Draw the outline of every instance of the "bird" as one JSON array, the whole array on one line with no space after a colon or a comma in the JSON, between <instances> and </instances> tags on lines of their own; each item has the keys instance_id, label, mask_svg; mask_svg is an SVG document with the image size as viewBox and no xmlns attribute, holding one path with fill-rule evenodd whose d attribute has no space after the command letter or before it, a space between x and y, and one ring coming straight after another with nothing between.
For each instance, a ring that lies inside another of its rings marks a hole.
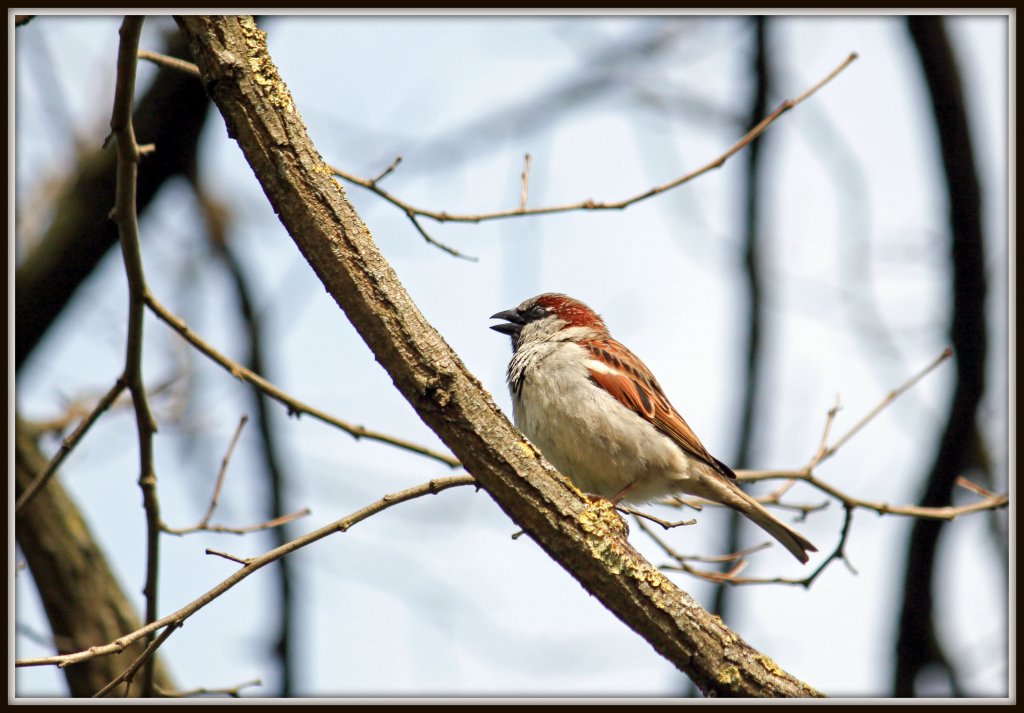
<instances>
[{"instance_id":1,"label":"bird","mask_svg":"<svg viewBox=\"0 0 1024 713\"><path fill-rule=\"evenodd\" d=\"M804 564L817 549L807 538L779 520L737 485L735 472L711 454L671 403L648 367L625 346L612 337L602 318L583 302L561 293L546 293L527 299L514 308L495 313L491 318L504 321L489 328L511 337L513 353L507 369L507 381L512 400L514 424L557 470L569 478L584 493L618 503L643 503L671 495L688 494L728 506L755 522Z\"/></svg>"}]
</instances>

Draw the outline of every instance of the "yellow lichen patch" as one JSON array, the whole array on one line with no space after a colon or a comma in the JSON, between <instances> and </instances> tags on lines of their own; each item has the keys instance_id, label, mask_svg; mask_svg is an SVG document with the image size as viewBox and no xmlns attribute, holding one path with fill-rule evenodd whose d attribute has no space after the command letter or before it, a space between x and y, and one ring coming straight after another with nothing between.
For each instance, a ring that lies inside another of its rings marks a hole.
<instances>
[{"instance_id":1,"label":"yellow lichen patch","mask_svg":"<svg viewBox=\"0 0 1024 713\"><path fill-rule=\"evenodd\" d=\"M733 665L727 665L721 669L718 675L718 679L719 683L732 687L734 687L740 682L741 678L739 669Z\"/></svg>"},{"instance_id":2,"label":"yellow lichen patch","mask_svg":"<svg viewBox=\"0 0 1024 713\"><path fill-rule=\"evenodd\" d=\"M601 538L612 536L623 536L626 532L624 523L615 510L614 506L609 500L601 499L595 501L591 501L580 515L579 520L584 530Z\"/></svg>"},{"instance_id":3,"label":"yellow lichen patch","mask_svg":"<svg viewBox=\"0 0 1024 713\"><path fill-rule=\"evenodd\" d=\"M766 669L774 675L783 675L784 673L772 659L765 655L761 655L756 658Z\"/></svg>"},{"instance_id":4,"label":"yellow lichen patch","mask_svg":"<svg viewBox=\"0 0 1024 713\"><path fill-rule=\"evenodd\" d=\"M255 82L264 88L270 101L277 107L288 112L294 112L294 106L290 93L278 73L269 55L266 44L266 33L258 28L250 17L242 17L240 24L246 43L248 54L248 62Z\"/></svg>"},{"instance_id":5,"label":"yellow lichen patch","mask_svg":"<svg viewBox=\"0 0 1024 713\"><path fill-rule=\"evenodd\" d=\"M636 553L624 542L629 529L617 513L613 504L609 500L602 499L590 502L588 506L578 517L581 527L593 536L587 541L593 556L607 566L611 572L626 574L654 588L659 588L667 582L666 578L655 568L638 563Z\"/></svg>"},{"instance_id":6,"label":"yellow lichen patch","mask_svg":"<svg viewBox=\"0 0 1024 713\"><path fill-rule=\"evenodd\" d=\"M645 567L642 571L638 572L638 578L645 582L650 586L654 588L659 588L666 584L668 580L660 571L652 567Z\"/></svg>"},{"instance_id":7,"label":"yellow lichen patch","mask_svg":"<svg viewBox=\"0 0 1024 713\"><path fill-rule=\"evenodd\" d=\"M800 684L802 689L807 692L811 695L817 697L824 697L824 694L810 686L806 683L801 681Z\"/></svg>"},{"instance_id":8,"label":"yellow lichen patch","mask_svg":"<svg viewBox=\"0 0 1024 713\"><path fill-rule=\"evenodd\" d=\"M517 444L525 457L535 459L539 457L539 453L533 445L527 441L519 441Z\"/></svg>"}]
</instances>

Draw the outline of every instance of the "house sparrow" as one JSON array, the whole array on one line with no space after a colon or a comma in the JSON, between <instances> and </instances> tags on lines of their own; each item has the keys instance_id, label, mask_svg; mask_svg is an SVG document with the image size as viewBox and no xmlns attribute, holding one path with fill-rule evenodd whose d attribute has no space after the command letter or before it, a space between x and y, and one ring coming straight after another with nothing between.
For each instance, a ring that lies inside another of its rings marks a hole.
<instances>
[{"instance_id":1,"label":"house sparrow","mask_svg":"<svg viewBox=\"0 0 1024 713\"><path fill-rule=\"evenodd\" d=\"M506 371L516 425L557 469L572 480L582 491L618 502L645 502L672 494L687 493L731 507L752 520L782 544L802 563L808 562L807 551L818 551L812 543L775 517L737 486L734 471L711 455L668 400L651 372L631 351L611 337L601 317L584 304L563 294L545 293L527 300L517 307L491 316L506 321L490 328L512 337L513 355Z\"/></svg>"}]
</instances>

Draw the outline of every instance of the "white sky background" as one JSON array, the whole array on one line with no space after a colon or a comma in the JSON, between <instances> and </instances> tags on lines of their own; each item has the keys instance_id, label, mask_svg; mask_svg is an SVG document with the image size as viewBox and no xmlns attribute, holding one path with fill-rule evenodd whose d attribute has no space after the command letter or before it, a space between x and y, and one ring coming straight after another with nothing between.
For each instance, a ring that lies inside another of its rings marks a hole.
<instances>
[{"instance_id":1,"label":"white sky background","mask_svg":"<svg viewBox=\"0 0 1024 713\"><path fill-rule=\"evenodd\" d=\"M265 23L274 59L325 161L370 178L401 154L404 163L381 185L419 207L479 213L517 205L523 153L533 155L529 205L623 199L716 158L743 134L750 84L751 23L744 17L280 18ZM840 393L844 408L833 432L841 433L947 345L947 224L939 155L923 81L902 17L782 17L770 25L770 58L777 82L770 106L804 92L854 50L861 57L835 81L768 129L765 206L768 318L765 409L758 425L755 461L762 467L801 467L817 447L826 412ZM401 505L295 554L300 694L308 696L411 695L674 696L684 690L683 676L544 555L484 493L464 488ZM728 463L736 447L744 326L739 247L742 162L736 159L693 183L620 212L568 214L467 225L422 224L437 239L479 260L458 260L426 244L400 212L356 186L346 191L417 304L507 413L507 339L488 330L489 315L542 291L563 291L589 302L645 361L710 450ZM269 377L295 396L341 418L435 447L443 447L409 407L295 250L217 115L203 135L201 175L210 193L232 210L231 239L249 271L268 332ZM766 585L737 590L728 625L790 672L832 696L870 696L888 693L909 520L858 512L847 551L858 575L837 562L809 589ZM74 159L61 104L83 143L95 148L108 130L120 18L39 18L17 32L17 195L20 202ZM1003 480L1007 471L1007 66L1007 17L961 17L948 23L963 73L985 201L990 277L991 368L983 429ZM156 383L187 361L191 380L190 426L174 422L158 400L157 468L164 519L178 527L200 519L222 456L241 414L252 412L246 390L147 315L145 374ZM303 534L390 493L451 473L445 466L275 410L289 480L288 509L312 508L290 531ZM987 534L988 516L971 516L946 526L936 607L942 637L972 696L1007 696L1007 579ZM126 292L121 256L112 253L19 376L17 404L27 418L55 417L68 399L109 389L123 362ZM241 359L233 291L211 256L187 188L169 185L141 224L145 268L153 292L217 348ZM949 362L876 420L819 470L831 483L862 497L903 505L916 500L941 425L954 370ZM132 418L126 411L106 415L63 467L62 483L74 495L127 590L141 602L145 545ZM193 617L160 650L181 687L223 687L262 677L247 696L276 689L266 621L273 581L259 572ZM161 614L177 609L231 574L234 564L202 554L207 546L247 557L269 549L267 536L196 535L162 540ZM677 33L664 54L619 74L615 86L574 107L551 100L522 117L532 98L575 81L606 42L661 31ZM215 521L239 526L262 520L263 495L251 423L234 458ZM678 550L712 554L724 547L723 512L706 512L668 537ZM28 574L15 578L16 624L29 632L49 632ZM53 668L17 669L18 696L66 695L63 676ZM797 526L826 554L834 547L843 515L835 504ZM779 547L754 556L745 575L800 577L806 571ZM712 585L679 575L677 583L706 605L713 601ZM156 50L170 18L147 20L142 47ZM14 641L17 658L52 654L28 635ZM666 559L634 525L631 540L656 564ZM818 503L820 494L797 487L792 500ZM897 354L882 349L876 329L887 332ZM746 529L746 543L762 542L761 532ZM154 74L142 64L140 84Z\"/></svg>"}]
</instances>

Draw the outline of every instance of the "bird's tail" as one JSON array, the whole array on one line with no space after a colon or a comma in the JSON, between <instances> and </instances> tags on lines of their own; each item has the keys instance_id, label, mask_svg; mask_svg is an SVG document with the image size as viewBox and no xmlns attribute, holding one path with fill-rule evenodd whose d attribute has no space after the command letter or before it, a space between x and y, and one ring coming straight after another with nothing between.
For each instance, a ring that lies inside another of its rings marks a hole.
<instances>
[{"instance_id":1,"label":"bird's tail","mask_svg":"<svg viewBox=\"0 0 1024 713\"><path fill-rule=\"evenodd\" d=\"M733 483L723 478L721 482L725 483L734 497L723 498L720 502L736 510L748 518L771 535L796 557L801 563L805 563L809 560L808 551L817 552L817 548L807 539L772 515L767 509Z\"/></svg>"}]
</instances>

